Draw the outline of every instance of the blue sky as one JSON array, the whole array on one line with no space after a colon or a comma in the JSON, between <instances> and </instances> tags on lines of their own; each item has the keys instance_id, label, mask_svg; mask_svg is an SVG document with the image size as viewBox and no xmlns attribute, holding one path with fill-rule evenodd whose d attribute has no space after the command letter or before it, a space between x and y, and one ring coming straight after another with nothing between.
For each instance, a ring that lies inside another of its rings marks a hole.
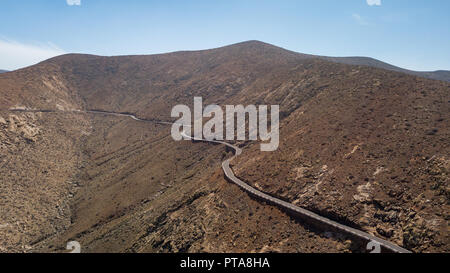
<instances>
[{"instance_id":1,"label":"blue sky","mask_svg":"<svg viewBox=\"0 0 450 273\"><path fill-rule=\"evenodd\" d=\"M72 52L105 55L150 54L175 51L212 48L247 40L259 40L299 52L331 56L370 56L395 65L414 70L450 70L450 1L446 0L282 0L193 0L189 1L177 0L151 1L147 0L2 0L0 4L0 69L14 69L30 65L52 56Z\"/></svg>"}]
</instances>

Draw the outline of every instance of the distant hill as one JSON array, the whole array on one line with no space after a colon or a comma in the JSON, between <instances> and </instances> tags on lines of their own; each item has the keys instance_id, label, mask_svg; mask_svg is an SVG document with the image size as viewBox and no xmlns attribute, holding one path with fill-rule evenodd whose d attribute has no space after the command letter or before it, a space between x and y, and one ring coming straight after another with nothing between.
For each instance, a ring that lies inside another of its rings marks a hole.
<instances>
[{"instance_id":1,"label":"distant hill","mask_svg":"<svg viewBox=\"0 0 450 273\"><path fill-rule=\"evenodd\" d=\"M6 70L1 70L0 68L0 73L4 73L9 71Z\"/></svg>"},{"instance_id":2,"label":"distant hill","mask_svg":"<svg viewBox=\"0 0 450 273\"><path fill-rule=\"evenodd\" d=\"M378 60L373 58L367 57L332 57L320 56L322 59L334 62L339 63L354 65L360 65L378 68L399 72L431 79L440 80L450 82L450 71L441 70L439 71L430 71L426 72L407 70Z\"/></svg>"}]
</instances>

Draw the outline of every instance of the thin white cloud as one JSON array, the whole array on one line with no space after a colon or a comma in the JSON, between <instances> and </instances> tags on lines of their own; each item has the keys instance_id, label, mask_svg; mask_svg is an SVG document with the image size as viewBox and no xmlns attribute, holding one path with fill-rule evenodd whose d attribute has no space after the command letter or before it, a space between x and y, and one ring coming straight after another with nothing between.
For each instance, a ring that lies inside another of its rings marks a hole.
<instances>
[{"instance_id":1,"label":"thin white cloud","mask_svg":"<svg viewBox=\"0 0 450 273\"><path fill-rule=\"evenodd\" d=\"M381 0L366 0L367 4L370 6L381 6Z\"/></svg>"},{"instance_id":2,"label":"thin white cloud","mask_svg":"<svg viewBox=\"0 0 450 273\"><path fill-rule=\"evenodd\" d=\"M81 4L81 0L66 0L67 4L71 6L75 5L80 6Z\"/></svg>"},{"instance_id":3,"label":"thin white cloud","mask_svg":"<svg viewBox=\"0 0 450 273\"><path fill-rule=\"evenodd\" d=\"M26 44L13 41L5 39L0 39L0 69L13 70L24 67L29 66L58 55L65 54L66 52L51 43L41 44Z\"/></svg>"},{"instance_id":4,"label":"thin white cloud","mask_svg":"<svg viewBox=\"0 0 450 273\"><path fill-rule=\"evenodd\" d=\"M352 14L353 19L360 25L366 26L367 24L368 26L368 22L360 15L356 13Z\"/></svg>"}]
</instances>

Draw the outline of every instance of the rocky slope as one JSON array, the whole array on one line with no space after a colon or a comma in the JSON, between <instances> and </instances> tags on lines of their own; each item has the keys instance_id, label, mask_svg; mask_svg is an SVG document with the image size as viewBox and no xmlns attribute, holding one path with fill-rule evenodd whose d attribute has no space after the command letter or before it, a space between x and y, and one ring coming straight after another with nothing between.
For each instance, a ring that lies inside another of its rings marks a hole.
<instances>
[{"instance_id":1,"label":"rocky slope","mask_svg":"<svg viewBox=\"0 0 450 273\"><path fill-rule=\"evenodd\" d=\"M330 76L328 80L320 81L321 92L296 110L282 123L280 148L274 153L261 153L258 146L252 147L236 163L237 174L258 188L330 217L356 226L416 251L448 251L449 173L449 94L450 86L419 78L412 79L401 74L389 75L386 71L352 67L348 67L340 71L335 68L328 70ZM326 74L327 68L323 67L322 71Z\"/></svg>"},{"instance_id":2,"label":"rocky slope","mask_svg":"<svg viewBox=\"0 0 450 273\"><path fill-rule=\"evenodd\" d=\"M178 104L192 105L194 96L202 96L205 104L279 104L281 122L280 149L273 153L261 153L254 143L240 143L247 147L235 170L242 179L266 191L331 217L392 240L414 251L448 251L448 160L449 84L376 68L333 63L319 58L288 51L260 42L252 41L211 50L143 56L105 57L73 54L57 57L31 67L0 75L0 108L49 109L63 111L90 109L133 113L143 118L169 120L171 107ZM81 241L83 251L139 252L218 251L344 252L362 250L344 238L297 222L276 209L253 200L222 178L219 162L228 155L221 146L172 141L170 127L134 121L126 118L68 112L31 114L1 111L2 174L17 170L1 180L3 200L0 234L2 251L63 251L67 240ZM16 221L27 223L25 228L12 227Z\"/></svg>"}]
</instances>

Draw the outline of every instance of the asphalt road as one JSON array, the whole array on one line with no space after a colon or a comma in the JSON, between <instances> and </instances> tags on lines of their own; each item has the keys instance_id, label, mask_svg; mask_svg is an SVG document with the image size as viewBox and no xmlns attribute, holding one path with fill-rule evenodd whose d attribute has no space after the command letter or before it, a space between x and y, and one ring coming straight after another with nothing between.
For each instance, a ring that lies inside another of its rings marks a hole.
<instances>
[{"instance_id":1,"label":"asphalt road","mask_svg":"<svg viewBox=\"0 0 450 273\"><path fill-rule=\"evenodd\" d=\"M236 146L226 142L214 140L210 141L189 136L184 132L182 132L182 136L197 141L217 143L225 145L231 148L235 151L234 156L222 162L222 168L225 175L229 181L231 181L247 192L259 199L275 205L284 209L295 213L295 214L303 216L304 219L309 219L313 221L318 222L330 227L335 230L354 236L374 245L378 245L390 251L397 253L412 253L410 251L390 242L377 237L362 231L339 223L305 209L262 192L246 183L235 176L230 166L230 162L242 153L242 149Z\"/></svg>"}]
</instances>

